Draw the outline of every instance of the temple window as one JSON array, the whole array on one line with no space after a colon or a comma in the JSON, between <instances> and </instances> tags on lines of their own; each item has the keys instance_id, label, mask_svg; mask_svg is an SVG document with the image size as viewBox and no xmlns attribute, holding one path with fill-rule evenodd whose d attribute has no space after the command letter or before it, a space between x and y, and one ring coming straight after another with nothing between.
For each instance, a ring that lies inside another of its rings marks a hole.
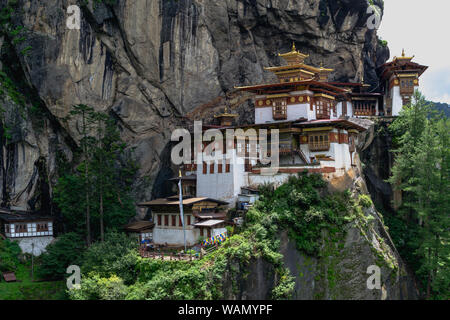
<instances>
[{"instance_id":1,"label":"temple window","mask_svg":"<svg viewBox=\"0 0 450 320\"><path fill-rule=\"evenodd\" d=\"M403 94L412 94L414 91L414 82L412 78L408 79L401 79L400 84L400 93Z\"/></svg>"},{"instance_id":2,"label":"temple window","mask_svg":"<svg viewBox=\"0 0 450 320\"><path fill-rule=\"evenodd\" d=\"M326 119L330 118L330 108L329 103L321 100L319 100L317 101L316 110L316 118L319 119Z\"/></svg>"},{"instance_id":3,"label":"temple window","mask_svg":"<svg viewBox=\"0 0 450 320\"><path fill-rule=\"evenodd\" d=\"M273 114L273 119L276 120L283 120L287 119L287 100L285 99L275 99L273 102L272 108Z\"/></svg>"},{"instance_id":4,"label":"temple window","mask_svg":"<svg viewBox=\"0 0 450 320\"><path fill-rule=\"evenodd\" d=\"M171 217L172 222L172 226L176 226L176 217L177 216L173 215Z\"/></svg>"},{"instance_id":5,"label":"temple window","mask_svg":"<svg viewBox=\"0 0 450 320\"><path fill-rule=\"evenodd\" d=\"M327 133L316 133L309 135L309 149L312 151L324 151L329 150L330 146L329 135L328 131Z\"/></svg>"},{"instance_id":6,"label":"temple window","mask_svg":"<svg viewBox=\"0 0 450 320\"><path fill-rule=\"evenodd\" d=\"M39 232L44 232L48 231L48 224L46 223L37 223L36 226L36 231Z\"/></svg>"},{"instance_id":7,"label":"temple window","mask_svg":"<svg viewBox=\"0 0 450 320\"><path fill-rule=\"evenodd\" d=\"M15 224L15 232L18 233L27 233L28 231L27 224Z\"/></svg>"}]
</instances>

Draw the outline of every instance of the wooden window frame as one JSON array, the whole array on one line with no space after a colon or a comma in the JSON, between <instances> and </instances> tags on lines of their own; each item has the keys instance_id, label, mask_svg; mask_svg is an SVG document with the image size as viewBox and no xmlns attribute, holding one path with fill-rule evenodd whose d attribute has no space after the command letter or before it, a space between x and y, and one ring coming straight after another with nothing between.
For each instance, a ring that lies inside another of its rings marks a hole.
<instances>
[{"instance_id":1,"label":"wooden window frame","mask_svg":"<svg viewBox=\"0 0 450 320\"><path fill-rule=\"evenodd\" d=\"M218 173L222 173L222 169L223 171L222 167L222 163L219 163L218 166Z\"/></svg>"},{"instance_id":2,"label":"wooden window frame","mask_svg":"<svg viewBox=\"0 0 450 320\"><path fill-rule=\"evenodd\" d=\"M312 151L328 151L330 148L330 136L329 132L317 132L313 133L308 134L308 140L309 150Z\"/></svg>"},{"instance_id":3,"label":"wooden window frame","mask_svg":"<svg viewBox=\"0 0 450 320\"><path fill-rule=\"evenodd\" d=\"M166 213L166 215L164 215L164 226L169 226L169 217Z\"/></svg>"},{"instance_id":4,"label":"wooden window frame","mask_svg":"<svg viewBox=\"0 0 450 320\"><path fill-rule=\"evenodd\" d=\"M231 168L229 167L231 167L230 163L226 163L225 170L226 173L230 173L231 172Z\"/></svg>"},{"instance_id":5,"label":"wooden window frame","mask_svg":"<svg viewBox=\"0 0 450 320\"><path fill-rule=\"evenodd\" d=\"M28 233L28 225L25 223L21 223L19 224L15 224L15 229L14 227L15 233ZM22 230L24 229L25 231Z\"/></svg>"},{"instance_id":6,"label":"wooden window frame","mask_svg":"<svg viewBox=\"0 0 450 320\"><path fill-rule=\"evenodd\" d=\"M171 220L172 224L172 226L175 226L173 227L177 226L176 223L176 217L177 216L173 215L171 217L172 222Z\"/></svg>"},{"instance_id":7,"label":"wooden window frame","mask_svg":"<svg viewBox=\"0 0 450 320\"><path fill-rule=\"evenodd\" d=\"M49 231L48 224L49 223L36 223L36 232L47 232Z\"/></svg>"},{"instance_id":8,"label":"wooden window frame","mask_svg":"<svg viewBox=\"0 0 450 320\"><path fill-rule=\"evenodd\" d=\"M215 163L214 162L210 164L210 174L214 174L214 169Z\"/></svg>"},{"instance_id":9,"label":"wooden window frame","mask_svg":"<svg viewBox=\"0 0 450 320\"><path fill-rule=\"evenodd\" d=\"M203 174L207 174L207 163L205 162L203 162Z\"/></svg>"},{"instance_id":10,"label":"wooden window frame","mask_svg":"<svg viewBox=\"0 0 450 320\"><path fill-rule=\"evenodd\" d=\"M316 119L329 119L330 117L330 103L326 101L320 99L316 101Z\"/></svg>"},{"instance_id":11,"label":"wooden window frame","mask_svg":"<svg viewBox=\"0 0 450 320\"><path fill-rule=\"evenodd\" d=\"M157 216L157 223L160 227L162 224L162 216L163 215L159 214Z\"/></svg>"},{"instance_id":12,"label":"wooden window frame","mask_svg":"<svg viewBox=\"0 0 450 320\"><path fill-rule=\"evenodd\" d=\"M276 120L286 120L287 118L287 99L285 98L281 98L277 99L274 99L272 103L272 111L273 119Z\"/></svg>"}]
</instances>

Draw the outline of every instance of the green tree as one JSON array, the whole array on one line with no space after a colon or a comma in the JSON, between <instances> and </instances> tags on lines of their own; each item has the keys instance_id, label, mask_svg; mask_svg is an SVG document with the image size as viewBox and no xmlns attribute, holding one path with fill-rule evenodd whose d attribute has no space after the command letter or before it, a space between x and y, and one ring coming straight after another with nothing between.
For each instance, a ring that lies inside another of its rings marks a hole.
<instances>
[{"instance_id":1,"label":"green tree","mask_svg":"<svg viewBox=\"0 0 450 320\"><path fill-rule=\"evenodd\" d=\"M83 263L81 267L83 274L88 274L93 272L103 277L108 277L116 275L123 279L127 284L135 281L137 276L135 268L138 258L137 242L136 239L129 237L123 233L115 232L107 232L105 235L105 241L94 243L91 247L87 249L83 256Z\"/></svg>"},{"instance_id":2,"label":"green tree","mask_svg":"<svg viewBox=\"0 0 450 320\"><path fill-rule=\"evenodd\" d=\"M21 250L18 244L7 239L0 242L0 272L12 271L16 270L19 263L18 257L21 252Z\"/></svg>"},{"instance_id":3,"label":"green tree","mask_svg":"<svg viewBox=\"0 0 450 320\"><path fill-rule=\"evenodd\" d=\"M78 132L81 136L80 145L81 143L83 161L80 166L83 170L84 174L84 183L85 187L84 191L85 199L85 210L86 232L86 242L88 246L91 244L92 239L91 235L90 208L90 198L91 188L89 172L89 164L91 152L91 148L93 144L93 138L89 135L95 122L95 112L93 108L83 104L75 105L69 114L68 119L76 118L76 125Z\"/></svg>"},{"instance_id":4,"label":"green tree","mask_svg":"<svg viewBox=\"0 0 450 320\"><path fill-rule=\"evenodd\" d=\"M69 231L82 232L86 230L89 245L99 237L103 241L105 228L116 229L127 223L131 217L135 215L134 203L131 193L131 187L135 178L138 168L133 158L133 150L126 149L126 145L122 142L115 122L106 113L96 112L91 108L86 106L75 106L71 116L78 115L77 124L81 137L81 162L74 170L64 173L59 179L54 191L54 199L62 213Z\"/></svg>"},{"instance_id":5,"label":"green tree","mask_svg":"<svg viewBox=\"0 0 450 320\"><path fill-rule=\"evenodd\" d=\"M83 238L76 233L70 232L58 237L56 242L53 243L48 246L45 253L40 256L40 264L37 271L38 276L45 279L62 279L66 274L67 267L71 265L79 265L81 261L80 257L85 249Z\"/></svg>"},{"instance_id":6,"label":"green tree","mask_svg":"<svg viewBox=\"0 0 450 320\"><path fill-rule=\"evenodd\" d=\"M423 96L416 91L412 105L405 107L391 127L396 138L394 142L397 146L395 152L395 160L390 181L394 188L403 192L403 205L406 209L407 229L401 232L405 235L415 235L408 239L405 245L413 250L413 264L419 277L423 281L427 298L449 296L449 279L448 267L449 251L448 247L450 226L449 221L449 161L450 157L449 134L449 121L433 115Z\"/></svg>"}]
</instances>

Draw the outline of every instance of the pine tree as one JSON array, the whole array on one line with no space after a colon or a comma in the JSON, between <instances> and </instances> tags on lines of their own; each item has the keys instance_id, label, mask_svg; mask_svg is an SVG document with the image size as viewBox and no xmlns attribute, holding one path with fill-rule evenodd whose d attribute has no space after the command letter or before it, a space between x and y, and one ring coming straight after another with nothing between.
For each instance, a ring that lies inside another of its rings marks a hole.
<instances>
[{"instance_id":1,"label":"pine tree","mask_svg":"<svg viewBox=\"0 0 450 320\"><path fill-rule=\"evenodd\" d=\"M416 271L419 277L423 280L427 298L438 297L449 297L449 289L450 277L448 271L449 250L448 246L450 229L449 218L449 170L450 150L449 121L432 115L422 95L416 91L414 102L405 108L398 119L392 124L391 129L396 137L395 161L390 182L405 193L403 206L408 208L408 218L418 225L416 238L409 245L414 248L415 264L419 266Z\"/></svg>"},{"instance_id":2,"label":"pine tree","mask_svg":"<svg viewBox=\"0 0 450 320\"><path fill-rule=\"evenodd\" d=\"M82 161L78 164L72 172L67 172L60 177L55 188L54 199L64 216L68 231L82 232L84 227L86 234L86 241L88 245L99 236L103 242L106 228L117 229L127 222L135 213L134 204L131 194L131 187L134 181L138 168L133 159L132 150L127 150L126 145L122 142L115 122L106 113L96 112L91 108L86 106L75 106L70 116L77 116L77 126L82 137L80 145ZM85 223L80 223L83 214L85 218Z\"/></svg>"},{"instance_id":3,"label":"pine tree","mask_svg":"<svg viewBox=\"0 0 450 320\"><path fill-rule=\"evenodd\" d=\"M81 136L80 145L81 143L83 162L82 160L81 166L84 172L84 182L85 188L84 192L85 198L85 210L86 232L86 242L88 247L92 243L91 231L91 215L90 206L91 208L90 199L91 187L90 183L89 164L91 152L91 148L93 144L93 138L89 135L95 120L95 112L93 108L83 104L75 105L69 114L68 119L72 119L76 116L76 125L78 132Z\"/></svg>"}]
</instances>

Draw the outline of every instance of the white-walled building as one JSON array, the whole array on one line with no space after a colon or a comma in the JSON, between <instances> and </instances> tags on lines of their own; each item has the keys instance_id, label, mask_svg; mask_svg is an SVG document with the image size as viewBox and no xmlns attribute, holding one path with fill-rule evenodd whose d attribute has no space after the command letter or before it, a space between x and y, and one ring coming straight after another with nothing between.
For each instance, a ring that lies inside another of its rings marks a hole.
<instances>
[{"instance_id":1,"label":"white-walled building","mask_svg":"<svg viewBox=\"0 0 450 320\"><path fill-rule=\"evenodd\" d=\"M33 254L34 256L38 256L45 252L46 247L54 240L53 233L53 219L50 217L37 215L27 212L12 211L7 209L0 209L0 223L1 233L7 238L18 243L23 253Z\"/></svg>"},{"instance_id":2,"label":"white-walled building","mask_svg":"<svg viewBox=\"0 0 450 320\"><path fill-rule=\"evenodd\" d=\"M237 201L242 187L252 187L268 182L283 183L289 175L304 171L320 173L328 179L341 177L354 166L358 133L366 130L351 119L361 117L396 116L407 102L418 85L418 78L427 68L411 61L411 57L402 56L380 67L382 85L381 92L372 92L362 79L361 83L329 82L327 77L335 70L322 67L314 67L306 64L305 60L308 56L296 50L294 45L291 51L280 55L288 64L265 69L277 75L278 82L239 87L236 89L254 94L254 125L232 126L233 119L238 115L226 112L216 116L220 123L206 127L219 129L225 138L227 129L243 129L246 133L250 130L279 129L279 151L276 173L271 175L262 174L267 167L261 164L262 157L260 144L255 142L257 138L244 133L243 139L238 139L238 134L230 146L228 141L215 148L213 161L206 160L201 153L194 156L195 164L187 170L196 175L196 188L198 197L206 197L228 201L232 207ZM205 150L207 143L197 146L197 150ZM269 144L272 138L269 133Z\"/></svg>"},{"instance_id":3,"label":"white-walled building","mask_svg":"<svg viewBox=\"0 0 450 320\"><path fill-rule=\"evenodd\" d=\"M218 219L217 218L221 206L225 206L229 203L205 197L198 197L196 198L183 198L184 223L186 238L186 244L189 246L196 245L201 237L211 237L226 232L224 219ZM172 197L164 198L142 203L138 206L150 208L152 213L152 220L154 224L152 233L153 243L158 245L179 246L184 246L184 236L183 225L180 214L180 204L176 195ZM205 222L210 220L214 220L211 222ZM218 216L223 218L225 215Z\"/></svg>"},{"instance_id":4,"label":"white-walled building","mask_svg":"<svg viewBox=\"0 0 450 320\"><path fill-rule=\"evenodd\" d=\"M385 113L386 116L398 116L404 105L406 105L410 102L415 90L419 88L419 78L428 68L428 67L411 61L415 57L406 57L404 50L401 57L395 57L392 61L385 64L380 67L380 79L383 93L384 93L383 101Z\"/></svg>"}]
</instances>

